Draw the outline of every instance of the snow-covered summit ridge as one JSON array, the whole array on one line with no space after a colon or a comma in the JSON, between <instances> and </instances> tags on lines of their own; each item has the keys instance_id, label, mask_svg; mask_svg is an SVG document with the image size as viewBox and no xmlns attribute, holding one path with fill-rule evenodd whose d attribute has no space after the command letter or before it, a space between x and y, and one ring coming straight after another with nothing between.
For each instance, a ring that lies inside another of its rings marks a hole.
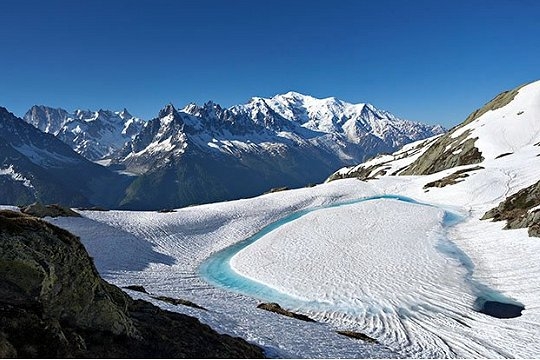
<instances>
[{"instance_id":1,"label":"snow-covered summit ridge","mask_svg":"<svg viewBox=\"0 0 540 360\"><path fill-rule=\"evenodd\" d=\"M128 141L138 134L144 122L140 119L131 115L125 107L122 111L99 110L95 111L78 109L71 113L63 109L56 109L40 105L31 108L25 115L23 119L42 131L53 134L69 145L77 152L91 160L97 160L106 157L123 146Z\"/></svg>"},{"instance_id":2,"label":"snow-covered summit ridge","mask_svg":"<svg viewBox=\"0 0 540 360\"><path fill-rule=\"evenodd\" d=\"M401 119L387 111L378 109L370 103L353 104L331 97L321 99L291 91L284 94L280 94L269 98L254 97L247 104L238 106L252 113L263 112L265 106L280 116L290 121L295 122L306 128L325 133L337 133L345 135L348 140L356 143L362 140L364 134L371 134L381 139L393 141L392 137L399 137L398 132L414 140L426 137L424 133L430 130L430 136L442 133L446 131L440 126L431 126Z\"/></svg>"},{"instance_id":3,"label":"snow-covered summit ridge","mask_svg":"<svg viewBox=\"0 0 540 360\"><path fill-rule=\"evenodd\" d=\"M407 143L445 132L441 126L427 125L401 119L386 111L377 109L371 104L352 104L333 98L319 99L293 91L270 98L254 97L246 104L224 108L210 100L201 106L191 103L178 111L171 102L161 110L156 118L148 122L138 138L144 137L147 144L164 141L163 135L172 132L167 127L186 124L175 130L186 132L186 137L182 137L182 142L191 137L192 142L212 150L218 149L226 153L230 152L231 142L246 150L246 143L272 143L277 144L294 142L299 145L315 146L334 153L342 160L361 159L383 151L392 150ZM137 153L141 152L141 139L134 139L138 146L127 148L138 148ZM160 138L149 141L150 132ZM223 142L227 143L227 150L218 144ZM207 146L209 139L212 144ZM128 155L123 151L123 156Z\"/></svg>"}]
</instances>

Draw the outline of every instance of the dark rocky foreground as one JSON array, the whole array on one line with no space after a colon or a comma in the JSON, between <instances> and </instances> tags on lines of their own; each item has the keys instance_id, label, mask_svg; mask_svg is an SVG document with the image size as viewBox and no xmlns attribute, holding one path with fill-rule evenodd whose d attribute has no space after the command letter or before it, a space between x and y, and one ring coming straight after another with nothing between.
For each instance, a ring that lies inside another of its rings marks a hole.
<instances>
[{"instance_id":1,"label":"dark rocky foreground","mask_svg":"<svg viewBox=\"0 0 540 360\"><path fill-rule=\"evenodd\" d=\"M92 261L78 238L64 230L28 215L10 211L0 211L0 357L47 358L159 358L260 358L264 356L261 349L241 339L219 334L193 317L165 311L145 301L132 299L119 289L100 278Z\"/></svg>"}]
</instances>

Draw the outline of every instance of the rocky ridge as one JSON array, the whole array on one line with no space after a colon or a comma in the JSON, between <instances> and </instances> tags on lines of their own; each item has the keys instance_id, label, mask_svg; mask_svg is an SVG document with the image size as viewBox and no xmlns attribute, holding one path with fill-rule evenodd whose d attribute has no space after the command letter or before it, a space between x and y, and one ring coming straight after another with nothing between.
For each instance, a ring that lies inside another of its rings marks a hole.
<instances>
[{"instance_id":1,"label":"rocky ridge","mask_svg":"<svg viewBox=\"0 0 540 360\"><path fill-rule=\"evenodd\" d=\"M271 189L280 187L295 188L322 181L339 166L354 163L379 152L390 151L403 144L443 132L442 128L402 120L369 104L349 104L333 98L317 99L296 93L290 93L270 99L254 98L246 104L225 109L211 101L201 106L191 104L178 111L171 103L159 112L158 117L149 121L135 138L113 157L111 167L136 174L138 178L130 185L120 206L126 209L138 209L162 207L169 208L259 195ZM164 188L172 190L163 193Z\"/></svg>"}]
</instances>

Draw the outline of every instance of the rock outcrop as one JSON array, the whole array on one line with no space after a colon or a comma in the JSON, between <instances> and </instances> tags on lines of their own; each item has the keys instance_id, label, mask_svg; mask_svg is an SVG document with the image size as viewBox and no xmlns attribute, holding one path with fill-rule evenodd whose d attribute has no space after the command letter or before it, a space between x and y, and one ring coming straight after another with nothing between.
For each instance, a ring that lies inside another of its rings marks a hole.
<instances>
[{"instance_id":1,"label":"rock outcrop","mask_svg":"<svg viewBox=\"0 0 540 360\"><path fill-rule=\"evenodd\" d=\"M528 232L529 236L540 237L540 181L532 185L519 191L502 202L495 208L488 211L482 218L483 220L488 219L493 219L493 221L500 221L507 220L506 229L528 228Z\"/></svg>"},{"instance_id":2,"label":"rock outcrop","mask_svg":"<svg viewBox=\"0 0 540 360\"><path fill-rule=\"evenodd\" d=\"M219 334L196 319L185 315L165 311L145 301L132 299L119 289L100 278L92 261L78 238L64 230L31 216L16 212L4 210L0 212L0 357L49 358L69 357L92 358L130 358L185 357L192 358L263 357L263 351L241 339Z\"/></svg>"},{"instance_id":3,"label":"rock outcrop","mask_svg":"<svg viewBox=\"0 0 540 360\"><path fill-rule=\"evenodd\" d=\"M81 217L80 214L67 207L58 204L44 205L37 202L27 206L20 207L21 212L29 215L41 218L48 217Z\"/></svg>"},{"instance_id":4,"label":"rock outcrop","mask_svg":"<svg viewBox=\"0 0 540 360\"><path fill-rule=\"evenodd\" d=\"M289 317L300 320L310 322L314 322L316 321L312 319L305 315L296 313L283 309L279 304L275 303L262 303L257 306L257 308L272 312Z\"/></svg>"}]
</instances>

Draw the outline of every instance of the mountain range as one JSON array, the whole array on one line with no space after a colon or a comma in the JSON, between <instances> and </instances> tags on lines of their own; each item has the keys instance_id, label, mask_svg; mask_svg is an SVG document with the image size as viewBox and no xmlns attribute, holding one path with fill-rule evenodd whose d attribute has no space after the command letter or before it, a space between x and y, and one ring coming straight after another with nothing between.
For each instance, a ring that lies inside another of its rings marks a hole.
<instances>
[{"instance_id":1,"label":"mountain range","mask_svg":"<svg viewBox=\"0 0 540 360\"><path fill-rule=\"evenodd\" d=\"M146 121L133 116L126 110L115 112L107 110L92 111L84 110L69 111L42 106L33 106L23 117L23 121L36 127L31 137L41 138L44 132L54 136L73 150L70 156L89 164L114 182L115 186L106 186L108 196L103 196L99 189L82 187L79 191L86 200L81 203L130 209L147 209L168 208L254 196L274 188L299 187L322 181L336 169L363 161L377 154L391 152L408 143L443 133L443 128L400 119L387 111L380 110L369 104L352 104L333 98L319 99L293 92L267 98L254 97L246 104L224 108L212 102L202 105L190 104L180 110L169 104L162 109L156 118ZM32 200L54 200L55 196L31 190L30 170L19 172L19 164L5 160L0 171L18 185L17 197L0 194L0 200L11 203L23 203ZM79 183L78 179L66 174L61 176L66 183ZM11 114L12 126L3 127L8 133L14 125L15 119ZM32 143L33 139L20 139L24 144ZM68 204L79 204L76 196ZM40 151L50 151L44 144ZM17 181L18 176L29 181Z\"/></svg>"},{"instance_id":2,"label":"mountain range","mask_svg":"<svg viewBox=\"0 0 540 360\"><path fill-rule=\"evenodd\" d=\"M52 134L70 146L78 153L92 161L99 160L110 155L138 134L144 123L141 119L134 117L125 109L119 112L114 112L106 110L91 111L87 110L80 110L70 113L63 109L55 109L48 107L35 105L22 117L25 121L44 132Z\"/></svg>"}]
</instances>

